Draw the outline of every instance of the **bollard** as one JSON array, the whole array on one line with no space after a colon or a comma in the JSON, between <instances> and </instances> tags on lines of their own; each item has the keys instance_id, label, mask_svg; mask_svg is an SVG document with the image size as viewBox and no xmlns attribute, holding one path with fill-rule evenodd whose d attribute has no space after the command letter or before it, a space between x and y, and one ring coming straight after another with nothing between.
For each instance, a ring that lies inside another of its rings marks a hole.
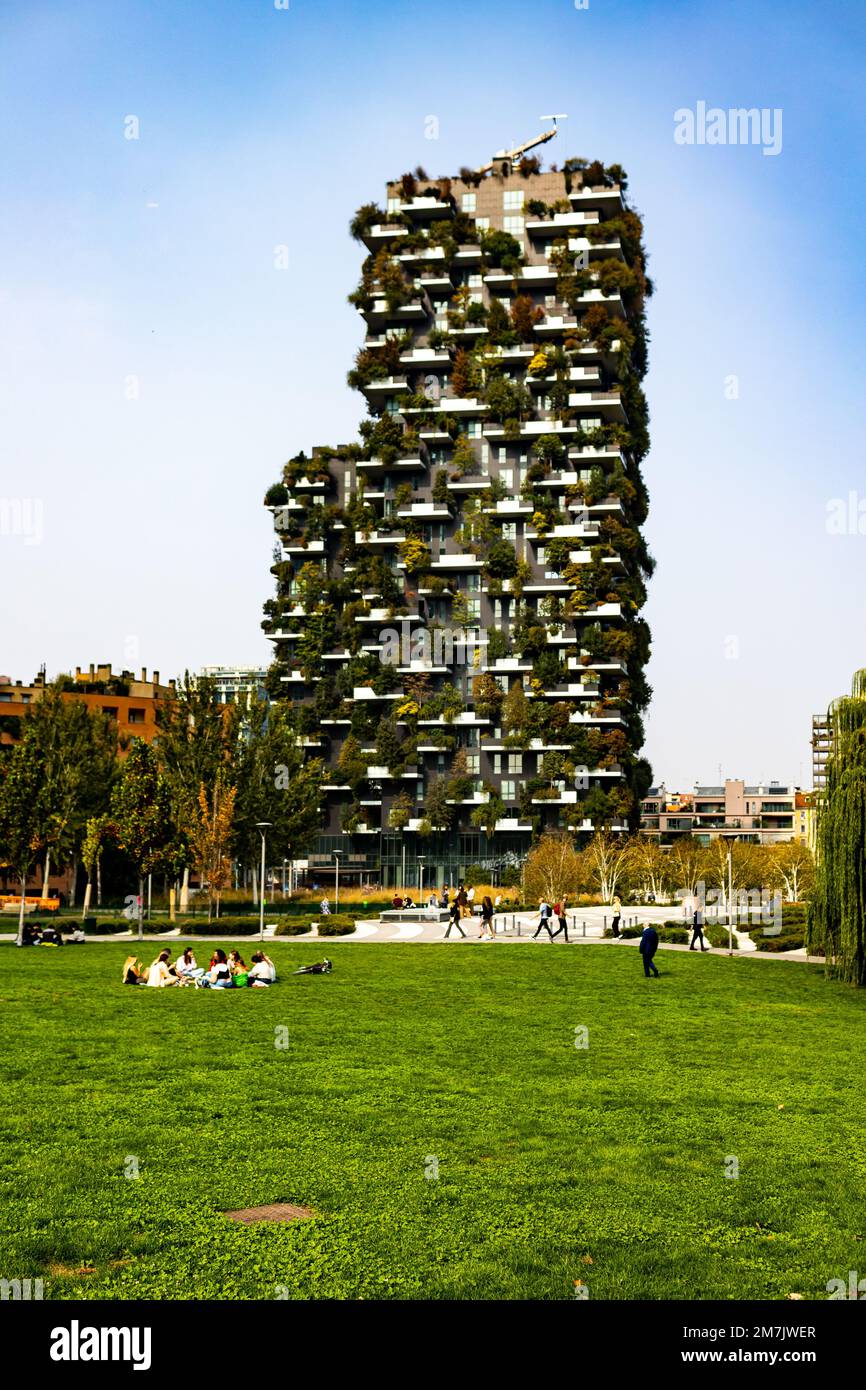
<instances>
[{"instance_id":1,"label":"bollard","mask_svg":"<svg viewBox=\"0 0 866 1390\"><path fill-rule=\"evenodd\" d=\"M585 918L582 923L582 934L585 939L586 936L586 923Z\"/></svg>"}]
</instances>

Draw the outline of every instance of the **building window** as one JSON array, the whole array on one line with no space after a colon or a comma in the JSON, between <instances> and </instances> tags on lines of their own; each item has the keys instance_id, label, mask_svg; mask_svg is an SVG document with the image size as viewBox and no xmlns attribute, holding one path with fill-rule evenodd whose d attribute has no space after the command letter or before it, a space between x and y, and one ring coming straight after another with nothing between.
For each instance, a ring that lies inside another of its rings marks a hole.
<instances>
[{"instance_id":1,"label":"building window","mask_svg":"<svg viewBox=\"0 0 866 1390\"><path fill-rule=\"evenodd\" d=\"M118 708L116 707L102 706L102 713L116 721L118 717Z\"/></svg>"},{"instance_id":2,"label":"building window","mask_svg":"<svg viewBox=\"0 0 866 1390\"><path fill-rule=\"evenodd\" d=\"M501 783L501 797L506 802L514 802L516 799L516 785L514 781L504 779Z\"/></svg>"},{"instance_id":3,"label":"building window","mask_svg":"<svg viewBox=\"0 0 866 1390\"><path fill-rule=\"evenodd\" d=\"M499 752L492 755L493 771L495 775L501 774L502 768L502 756Z\"/></svg>"},{"instance_id":4,"label":"building window","mask_svg":"<svg viewBox=\"0 0 866 1390\"><path fill-rule=\"evenodd\" d=\"M508 770L509 774L522 774L523 770L523 758L521 753L512 753L508 755Z\"/></svg>"},{"instance_id":5,"label":"building window","mask_svg":"<svg viewBox=\"0 0 866 1390\"><path fill-rule=\"evenodd\" d=\"M524 231L524 220L523 216L514 215L504 217L504 230L509 233L522 243L522 239Z\"/></svg>"},{"instance_id":6,"label":"building window","mask_svg":"<svg viewBox=\"0 0 866 1390\"><path fill-rule=\"evenodd\" d=\"M143 724L145 721L145 711L142 709L130 708L128 711L127 723L132 724Z\"/></svg>"},{"instance_id":7,"label":"building window","mask_svg":"<svg viewBox=\"0 0 866 1390\"><path fill-rule=\"evenodd\" d=\"M401 205L401 198L398 196L390 196L387 201L387 212L390 214L399 213Z\"/></svg>"},{"instance_id":8,"label":"building window","mask_svg":"<svg viewBox=\"0 0 866 1390\"><path fill-rule=\"evenodd\" d=\"M501 468L498 475L501 483L507 488L509 492L513 492L513 482L514 478L513 469L509 468L503 469ZM500 450L500 454L504 451Z\"/></svg>"},{"instance_id":9,"label":"building window","mask_svg":"<svg viewBox=\"0 0 866 1390\"><path fill-rule=\"evenodd\" d=\"M503 207L505 211L517 209L522 209L524 205L524 195L523 190L506 190L503 195Z\"/></svg>"},{"instance_id":10,"label":"building window","mask_svg":"<svg viewBox=\"0 0 866 1390\"><path fill-rule=\"evenodd\" d=\"M477 194L473 192L471 193L463 193L461 201L461 210L465 213L470 214L474 214L476 210Z\"/></svg>"},{"instance_id":11,"label":"building window","mask_svg":"<svg viewBox=\"0 0 866 1390\"><path fill-rule=\"evenodd\" d=\"M480 230L484 231L489 230L490 224L489 218L476 218L476 227Z\"/></svg>"},{"instance_id":12,"label":"building window","mask_svg":"<svg viewBox=\"0 0 866 1390\"><path fill-rule=\"evenodd\" d=\"M470 775L478 775L480 772L480 753L479 752L467 753L467 770Z\"/></svg>"}]
</instances>

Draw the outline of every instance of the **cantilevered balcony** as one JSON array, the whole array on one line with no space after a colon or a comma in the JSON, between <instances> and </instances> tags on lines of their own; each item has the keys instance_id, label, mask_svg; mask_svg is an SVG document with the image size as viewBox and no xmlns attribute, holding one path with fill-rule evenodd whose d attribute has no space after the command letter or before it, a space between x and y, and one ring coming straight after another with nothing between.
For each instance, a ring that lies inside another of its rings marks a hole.
<instances>
[{"instance_id":1,"label":"cantilevered balcony","mask_svg":"<svg viewBox=\"0 0 866 1390\"><path fill-rule=\"evenodd\" d=\"M362 235L362 240L368 250L374 253L393 242L401 240L409 235L408 227L398 223L386 223L372 225Z\"/></svg>"},{"instance_id":2,"label":"cantilevered balcony","mask_svg":"<svg viewBox=\"0 0 866 1390\"><path fill-rule=\"evenodd\" d=\"M528 221L524 224L526 233L534 239L555 238L564 238L572 230L599 223L598 213L582 209L565 213L556 213L549 219Z\"/></svg>"},{"instance_id":3,"label":"cantilevered balcony","mask_svg":"<svg viewBox=\"0 0 866 1390\"><path fill-rule=\"evenodd\" d=\"M405 532L365 531L355 530L355 543L367 546L380 546L384 547L395 546L406 540Z\"/></svg>"},{"instance_id":4,"label":"cantilevered balcony","mask_svg":"<svg viewBox=\"0 0 866 1390\"><path fill-rule=\"evenodd\" d=\"M451 520L452 514L450 508L445 504L434 502L420 501L422 502L413 502L407 506L398 507L396 513L399 518L404 519L441 520L446 521Z\"/></svg>"},{"instance_id":5,"label":"cantilevered balcony","mask_svg":"<svg viewBox=\"0 0 866 1390\"><path fill-rule=\"evenodd\" d=\"M421 224L432 221L453 218L455 214L455 210L451 203L434 197L417 196L400 204L400 212L405 216L411 217L413 221Z\"/></svg>"},{"instance_id":6,"label":"cantilevered balcony","mask_svg":"<svg viewBox=\"0 0 866 1390\"><path fill-rule=\"evenodd\" d=\"M619 186L593 188L583 187L573 191L568 195L574 210L588 209L592 208L599 209L611 214L621 211L623 207L621 191Z\"/></svg>"}]
</instances>

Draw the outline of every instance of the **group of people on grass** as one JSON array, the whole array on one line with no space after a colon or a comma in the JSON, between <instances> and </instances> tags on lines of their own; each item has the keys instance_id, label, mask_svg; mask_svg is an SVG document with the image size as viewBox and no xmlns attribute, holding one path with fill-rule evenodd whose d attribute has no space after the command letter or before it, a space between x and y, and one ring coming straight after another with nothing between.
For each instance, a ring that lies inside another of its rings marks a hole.
<instances>
[{"instance_id":1,"label":"group of people on grass","mask_svg":"<svg viewBox=\"0 0 866 1390\"><path fill-rule=\"evenodd\" d=\"M123 968L124 983L144 984L152 988L192 986L203 989L266 988L276 982L276 968L272 960L262 951L254 952L249 967L236 948L227 953L219 947L215 950L206 969L198 965L192 947L187 947L176 961L172 961L172 951L165 947L149 967L145 967L134 957L128 957Z\"/></svg>"}]
</instances>

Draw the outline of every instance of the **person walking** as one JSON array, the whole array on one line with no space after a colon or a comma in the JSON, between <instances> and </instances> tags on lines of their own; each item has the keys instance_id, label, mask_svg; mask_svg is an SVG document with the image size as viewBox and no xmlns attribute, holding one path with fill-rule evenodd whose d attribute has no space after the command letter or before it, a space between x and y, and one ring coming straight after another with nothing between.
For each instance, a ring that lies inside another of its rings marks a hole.
<instances>
[{"instance_id":1,"label":"person walking","mask_svg":"<svg viewBox=\"0 0 866 1390\"><path fill-rule=\"evenodd\" d=\"M552 912L551 906L546 900L542 899L539 904L539 923L532 939L536 940L542 930L546 930L552 945L553 938L550 923Z\"/></svg>"},{"instance_id":2,"label":"person walking","mask_svg":"<svg viewBox=\"0 0 866 1390\"><path fill-rule=\"evenodd\" d=\"M558 923L557 929L552 934L551 940L563 932L566 945L569 941L566 912L566 902L564 897L561 902L554 903L553 908L553 916L557 919Z\"/></svg>"},{"instance_id":3,"label":"person walking","mask_svg":"<svg viewBox=\"0 0 866 1390\"><path fill-rule=\"evenodd\" d=\"M655 966L653 959L658 948L659 942L658 932L652 924L648 924L643 930L639 946L639 950L643 959L644 975L649 979L651 971L655 977L659 977L659 972Z\"/></svg>"},{"instance_id":4,"label":"person walking","mask_svg":"<svg viewBox=\"0 0 866 1390\"><path fill-rule=\"evenodd\" d=\"M494 909L492 901L488 895L485 895L482 901L481 908L481 931L479 940L494 940L493 920L494 916Z\"/></svg>"},{"instance_id":5,"label":"person walking","mask_svg":"<svg viewBox=\"0 0 866 1390\"><path fill-rule=\"evenodd\" d=\"M620 935L619 928L622 911L622 905L619 896L615 895L612 902L613 913L612 924L612 934L614 938L619 939Z\"/></svg>"},{"instance_id":6,"label":"person walking","mask_svg":"<svg viewBox=\"0 0 866 1390\"><path fill-rule=\"evenodd\" d=\"M450 909L449 920L444 939L448 939L453 926L459 931L462 938L466 939L466 933L463 929L461 923L461 912L458 897L455 897Z\"/></svg>"},{"instance_id":7,"label":"person walking","mask_svg":"<svg viewBox=\"0 0 866 1390\"><path fill-rule=\"evenodd\" d=\"M691 943L689 947L690 951L696 949L695 943L699 940L702 953L709 949L705 944L703 933L703 915L700 907L696 907L693 916L693 934Z\"/></svg>"},{"instance_id":8,"label":"person walking","mask_svg":"<svg viewBox=\"0 0 866 1390\"><path fill-rule=\"evenodd\" d=\"M461 920L469 915L469 909L467 893L464 885L461 881L458 885L457 896L457 901L459 908Z\"/></svg>"}]
</instances>

